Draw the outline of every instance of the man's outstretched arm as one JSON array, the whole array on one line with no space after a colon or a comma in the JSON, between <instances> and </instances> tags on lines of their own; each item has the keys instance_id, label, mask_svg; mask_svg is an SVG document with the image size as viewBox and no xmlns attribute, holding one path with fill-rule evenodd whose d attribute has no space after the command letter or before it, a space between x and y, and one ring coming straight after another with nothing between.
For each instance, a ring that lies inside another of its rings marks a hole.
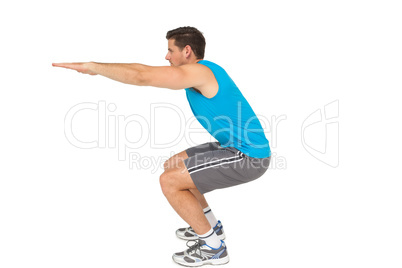
<instances>
[{"instance_id":1,"label":"man's outstretched arm","mask_svg":"<svg viewBox=\"0 0 402 268\"><path fill-rule=\"evenodd\" d=\"M133 63L129 64L119 63L105 63L87 62L85 63L53 63L52 65L56 67L61 67L78 71L85 74L96 75L98 74L123 83L141 86L150 86L174 89L182 89L192 87L202 87L212 79L213 75L209 68L200 64L188 64L177 67L169 66L164 66L156 67Z\"/></svg>"}]
</instances>

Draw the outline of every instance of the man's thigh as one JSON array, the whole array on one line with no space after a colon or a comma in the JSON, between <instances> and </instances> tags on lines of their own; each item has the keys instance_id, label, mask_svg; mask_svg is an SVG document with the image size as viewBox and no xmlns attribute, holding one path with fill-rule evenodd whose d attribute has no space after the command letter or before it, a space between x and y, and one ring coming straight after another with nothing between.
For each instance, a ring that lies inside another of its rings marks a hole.
<instances>
[{"instance_id":1,"label":"man's thigh","mask_svg":"<svg viewBox=\"0 0 402 268\"><path fill-rule=\"evenodd\" d=\"M165 171L169 169L175 168L179 167L178 166L179 161L182 161L188 158L186 151L183 151L179 153L175 155L174 155L166 161L165 161L164 165L164 169Z\"/></svg>"},{"instance_id":2,"label":"man's thigh","mask_svg":"<svg viewBox=\"0 0 402 268\"><path fill-rule=\"evenodd\" d=\"M175 163L174 167L172 166L165 170L163 174L161 176L161 182L162 188L175 191L180 190L188 190L197 189L193 181L188 172L183 160L177 160L177 163Z\"/></svg>"},{"instance_id":3,"label":"man's thigh","mask_svg":"<svg viewBox=\"0 0 402 268\"><path fill-rule=\"evenodd\" d=\"M210 151L194 155L185 160L184 163L187 169L187 173L189 174L200 194L204 194L213 190L225 188L237 185L248 181L246 171L244 168L248 165L245 162L245 156L239 151L235 151L223 148L219 150Z\"/></svg>"}]
</instances>

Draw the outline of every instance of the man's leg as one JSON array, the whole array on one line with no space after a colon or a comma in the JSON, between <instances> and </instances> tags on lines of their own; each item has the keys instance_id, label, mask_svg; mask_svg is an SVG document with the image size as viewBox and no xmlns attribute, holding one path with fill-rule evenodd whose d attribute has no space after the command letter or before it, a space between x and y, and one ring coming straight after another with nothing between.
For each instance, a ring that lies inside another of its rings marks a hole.
<instances>
[{"instance_id":1,"label":"man's leg","mask_svg":"<svg viewBox=\"0 0 402 268\"><path fill-rule=\"evenodd\" d=\"M221 224L216 218L209 206L203 194L201 194L197 188L188 189L198 201L202 209L205 216L211 227L216 232L220 239L225 239L225 235ZM177 169L180 162L183 163L183 161L189 157L186 151L182 151L168 159L164 164L165 171ZM199 236L194 232L194 230L190 224L190 228L179 228L176 232L176 234L179 238L187 240L195 239Z\"/></svg>"},{"instance_id":2,"label":"man's leg","mask_svg":"<svg viewBox=\"0 0 402 268\"><path fill-rule=\"evenodd\" d=\"M167 168L160 178L161 189L171 205L183 220L185 220L194 230L198 234L204 234L212 228L204 214L203 208L200 202L203 202L205 206L206 201L204 197L199 193L186 168L182 160L178 160L173 167L171 166ZM193 193L194 192L196 193L197 197Z\"/></svg>"},{"instance_id":3,"label":"man's leg","mask_svg":"<svg viewBox=\"0 0 402 268\"><path fill-rule=\"evenodd\" d=\"M165 163L165 172L161 175L160 180L162 190L171 205L183 220L184 220L193 228L190 235L199 240L193 245L184 251L173 254L173 260L177 263L188 266L197 266L205 264L226 264L229 260L226 245L221 239L217 232L223 233L222 225L215 224L219 227L216 231L207 217L213 214L210 210L205 198L197 188L193 180L188 171L187 166L189 160L194 161L193 157L189 158L186 152L182 152ZM188 239L187 231L183 239ZM182 228L185 230L192 229L190 228ZM183 238L177 233L178 237Z\"/></svg>"},{"instance_id":4,"label":"man's leg","mask_svg":"<svg viewBox=\"0 0 402 268\"><path fill-rule=\"evenodd\" d=\"M164 169L165 171L171 168L176 168L180 160L181 161L182 161L188 158L186 151L183 151L173 156L167 160L164 164ZM189 190L196 198L199 202L203 210L209 206L204 196L198 191L199 190L195 188L193 189L189 189Z\"/></svg>"},{"instance_id":5,"label":"man's leg","mask_svg":"<svg viewBox=\"0 0 402 268\"><path fill-rule=\"evenodd\" d=\"M202 208L203 209L208 208L206 207L210 207L209 206L204 196L204 195L201 194L198 190L198 189L194 188L196 189L190 189L190 191L196 198L199 202Z\"/></svg>"}]
</instances>

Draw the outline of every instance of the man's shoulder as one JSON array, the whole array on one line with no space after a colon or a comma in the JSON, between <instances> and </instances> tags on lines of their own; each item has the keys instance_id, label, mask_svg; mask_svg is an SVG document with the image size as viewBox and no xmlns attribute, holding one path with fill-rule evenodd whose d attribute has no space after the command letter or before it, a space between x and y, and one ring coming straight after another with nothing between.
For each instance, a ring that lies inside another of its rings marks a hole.
<instances>
[{"instance_id":1,"label":"man's shoulder","mask_svg":"<svg viewBox=\"0 0 402 268\"><path fill-rule=\"evenodd\" d=\"M216 78L216 72L215 74L216 67L212 66L213 63L208 61L203 60L196 63L187 64L182 66L190 75L194 75L200 79L198 85L191 87L196 90L207 98L211 98L217 94L219 87L218 82Z\"/></svg>"},{"instance_id":2,"label":"man's shoulder","mask_svg":"<svg viewBox=\"0 0 402 268\"><path fill-rule=\"evenodd\" d=\"M223 74L221 73L226 73L226 70L220 65L214 62L206 60L203 60L198 62L199 65L202 65L207 67L215 73L217 72Z\"/></svg>"},{"instance_id":3,"label":"man's shoulder","mask_svg":"<svg viewBox=\"0 0 402 268\"><path fill-rule=\"evenodd\" d=\"M222 67L215 63L210 61L205 60L201 60L196 63L190 63L179 66L179 68L180 68L189 74L193 73L191 74L198 76L205 76L203 75L209 76L214 75L221 74L224 72L226 72Z\"/></svg>"},{"instance_id":4,"label":"man's shoulder","mask_svg":"<svg viewBox=\"0 0 402 268\"><path fill-rule=\"evenodd\" d=\"M207 60L202 60L197 63L199 64L207 66L215 66L220 67L219 65L214 62Z\"/></svg>"},{"instance_id":5,"label":"man's shoulder","mask_svg":"<svg viewBox=\"0 0 402 268\"><path fill-rule=\"evenodd\" d=\"M196 63L189 63L179 66L179 68L181 68L185 70L200 70L205 69L209 66L207 64L203 64L203 63L198 62Z\"/></svg>"}]
</instances>

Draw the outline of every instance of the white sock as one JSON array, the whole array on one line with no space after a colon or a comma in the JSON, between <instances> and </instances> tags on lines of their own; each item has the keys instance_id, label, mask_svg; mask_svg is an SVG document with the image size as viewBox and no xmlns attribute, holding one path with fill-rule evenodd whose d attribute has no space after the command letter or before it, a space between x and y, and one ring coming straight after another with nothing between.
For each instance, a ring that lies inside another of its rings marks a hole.
<instances>
[{"instance_id":1,"label":"white sock","mask_svg":"<svg viewBox=\"0 0 402 268\"><path fill-rule=\"evenodd\" d=\"M220 248L221 244L221 242L218 237L216 233L214 231L212 227L207 233L202 235L198 235L199 239L203 240L209 246L215 249L216 249Z\"/></svg>"},{"instance_id":2,"label":"white sock","mask_svg":"<svg viewBox=\"0 0 402 268\"><path fill-rule=\"evenodd\" d=\"M218 222L218 221L211 210L209 206L203 209L204 213L204 214L206 217L212 228L214 228Z\"/></svg>"}]
</instances>

